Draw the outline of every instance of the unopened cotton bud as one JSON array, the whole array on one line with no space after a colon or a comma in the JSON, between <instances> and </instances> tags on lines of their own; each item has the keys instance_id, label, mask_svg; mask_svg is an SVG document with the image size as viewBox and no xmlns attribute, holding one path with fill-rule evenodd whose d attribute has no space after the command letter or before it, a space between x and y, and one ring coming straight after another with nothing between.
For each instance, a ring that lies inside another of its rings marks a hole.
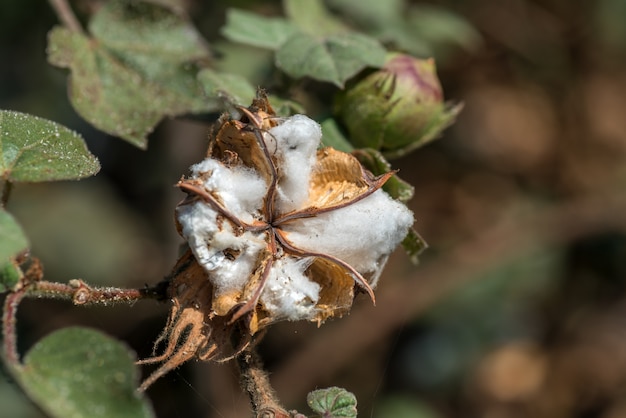
<instances>
[{"instance_id":1,"label":"unopened cotton bud","mask_svg":"<svg viewBox=\"0 0 626 418\"><path fill-rule=\"evenodd\" d=\"M336 105L336 113L349 132L350 141L357 148L373 148L381 151L388 157L400 156L434 139L454 121L462 106L444 103L442 89L436 74L434 59L419 59L404 54L394 53L389 55L384 66L351 86L338 98Z\"/></svg>"}]
</instances>

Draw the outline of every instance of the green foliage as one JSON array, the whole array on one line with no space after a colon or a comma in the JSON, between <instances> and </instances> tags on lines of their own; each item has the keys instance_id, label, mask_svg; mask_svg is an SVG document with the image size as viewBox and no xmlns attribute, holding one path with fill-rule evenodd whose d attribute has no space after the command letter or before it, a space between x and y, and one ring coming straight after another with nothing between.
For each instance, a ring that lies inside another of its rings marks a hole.
<instances>
[{"instance_id":1,"label":"green foliage","mask_svg":"<svg viewBox=\"0 0 626 418\"><path fill-rule=\"evenodd\" d=\"M326 418L341 418L339 417L353 418L357 417L357 401L354 395L343 388L334 387L316 390L309 393L307 397L307 403L311 409L321 417Z\"/></svg>"},{"instance_id":2,"label":"green foliage","mask_svg":"<svg viewBox=\"0 0 626 418\"><path fill-rule=\"evenodd\" d=\"M221 33L232 41L275 50L275 64L292 78L310 77L317 80L332 83L339 87L343 87L345 82L366 67L379 67L383 64L386 50L376 39L349 30L342 24L330 16L318 0L305 2L299 1L285 1L285 8L289 19L268 18L237 10L229 11L226 24Z\"/></svg>"},{"instance_id":3,"label":"green foliage","mask_svg":"<svg viewBox=\"0 0 626 418\"><path fill-rule=\"evenodd\" d=\"M368 0L329 0L329 6L351 19L361 30L384 43L393 45L397 49L422 57L434 57L439 60L447 58L451 50L460 48L469 51L475 50L482 42L481 35L466 19L449 9L432 5L426 5L410 3L404 0L390 0L386 1Z\"/></svg>"},{"instance_id":4,"label":"green foliage","mask_svg":"<svg viewBox=\"0 0 626 418\"><path fill-rule=\"evenodd\" d=\"M357 33L350 33L331 35L323 38L305 33L300 33L293 36L283 44L276 54L276 65L292 77L297 78L308 76L318 80L331 82L339 87L343 87L344 82L366 67L379 67L384 63L385 51L376 40Z\"/></svg>"},{"instance_id":5,"label":"green foliage","mask_svg":"<svg viewBox=\"0 0 626 418\"><path fill-rule=\"evenodd\" d=\"M19 225L9 213L0 208L0 293L13 289L17 284L20 278L20 270L15 266L11 260L16 255L24 250L28 247L28 241Z\"/></svg>"},{"instance_id":6,"label":"green foliage","mask_svg":"<svg viewBox=\"0 0 626 418\"><path fill-rule=\"evenodd\" d=\"M76 133L56 123L33 116L16 112L0 110L0 174L5 181L16 182L36 182L84 178L93 175L99 171L100 167L96 158L88 151L82 138Z\"/></svg>"},{"instance_id":7,"label":"green foliage","mask_svg":"<svg viewBox=\"0 0 626 418\"><path fill-rule=\"evenodd\" d=\"M223 73L219 73L210 69L203 69L198 75L198 79L203 87L207 95L211 97L223 97L232 103L245 106L250 104L256 93L256 89L243 77L237 74Z\"/></svg>"},{"instance_id":8,"label":"green foliage","mask_svg":"<svg viewBox=\"0 0 626 418\"><path fill-rule=\"evenodd\" d=\"M136 390L138 377L132 353L121 343L97 331L83 328L73 327L57 331L41 340L28 352L24 359L24 364L17 367L16 373L23 387L52 418L82 418L86 417L113 418L146 418L154 416L148 403Z\"/></svg>"},{"instance_id":9,"label":"green foliage","mask_svg":"<svg viewBox=\"0 0 626 418\"><path fill-rule=\"evenodd\" d=\"M206 98L196 78L199 69L206 66L210 55L201 37L186 19L163 7L147 2L119 0L105 3L92 19L89 26L91 37L59 27L52 30L49 36L48 59L51 64L71 70L70 85L70 101L79 114L99 129L124 139L141 148L147 147L147 136L163 117L217 110L217 102Z\"/></svg>"},{"instance_id":10,"label":"green foliage","mask_svg":"<svg viewBox=\"0 0 626 418\"><path fill-rule=\"evenodd\" d=\"M226 24L221 31L224 36L230 40L262 48L276 50L297 31L297 27L291 22L282 18L270 18L261 16L255 13L237 9L228 9L226 16Z\"/></svg>"}]
</instances>

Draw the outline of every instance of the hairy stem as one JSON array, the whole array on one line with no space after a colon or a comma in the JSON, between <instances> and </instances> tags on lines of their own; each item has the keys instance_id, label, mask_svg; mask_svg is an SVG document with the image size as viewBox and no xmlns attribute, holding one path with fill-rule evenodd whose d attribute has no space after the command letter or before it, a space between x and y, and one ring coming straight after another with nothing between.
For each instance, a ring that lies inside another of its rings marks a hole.
<instances>
[{"instance_id":1,"label":"hairy stem","mask_svg":"<svg viewBox=\"0 0 626 418\"><path fill-rule=\"evenodd\" d=\"M71 8L67 0L49 0L50 5L51 5L60 21L69 29L74 32L84 34L84 31L82 27Z\"/></svg>"},{"instance_id":2,"label":"hairy stem","mask_svg":"<svg viewBox=\"0 0 626 418\"><path fill-rule=\"evenodd\" d=\"M248 393L256 418L290 418L294 416L287 411L280 405L270 384L267 372L263 369L262 362L253 347L242 353L237 359L240 375L240 382L242 389Z\"/></svg>"},{"instance_id":3,"label":"hairy stem","mask_svg":"<svg viewBox=\"0 0 626 418\"><path fill-rule=\"evenodd\" d=\"M91 287L81 280L72 280L67 284L44 281L39 281L34 283L28 292L28 296L55 298L67 300L71 300L75 305L108 305L124 303L130 304L140 299L164 299L164 293L165 287L161 284L143 289L126 289L111 287Z\"/></svg>"},{"instance_id":4,"label":"hairy stem","mask_svg":"<svg viewBox=\"0 0 626 418\"><path fill-rule=\"evenodd\" d=\"M26 290L23 288L18 291L8 294L5 300L4 305L2 321L3 350L3 354L7 363L13 367L17 367L19 364L19 357L17 349L16 320L17 309L20 302L26 294Z\"/></svg>"}]
</instances>

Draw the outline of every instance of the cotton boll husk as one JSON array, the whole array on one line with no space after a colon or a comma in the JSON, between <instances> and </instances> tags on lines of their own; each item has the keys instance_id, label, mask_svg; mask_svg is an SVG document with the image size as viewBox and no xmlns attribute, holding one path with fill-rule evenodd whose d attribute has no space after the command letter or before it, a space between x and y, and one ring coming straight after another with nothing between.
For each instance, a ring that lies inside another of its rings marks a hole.
<instances>
[{"instance_id":1,"label":"cotton boll husk","mask_svg":"<svg viewBox=\"0 0 626 418\"><path fill-rule=\"evenodd\" d=\"M284 257L276 260L271 270L260 300L264 307L272 316L274 320L284 319L293 320L309 320L314 318L316 311L316 304L319 299L320 286L308 278L305 274L306 269L310 266L313 260L309 258Z\"/></svg>"},{"instance_id":2,"label":"cotton boll husk","mask_svg":"<svg viewBox=\"0 0 626 418\"><path fill-rule=\"evenodd\" d=\"M268 132L276 139L276 156L279 162L280 172L278 187L278 209L284 213L298 209L307 201L310 177L313 166L315 164L316 150L320 143L322 133L320 125L311 119L303 115L295 115L285 120L282 124L273 128Z\"/></svg>"},{"instance_id":3,"label":"cotton boll husk","mask_svg":"<svg viewBox=\"0 0 626 418\"><path fill-rule=\"evenodd\" d=\"M221 225L218 229L217 214L206 202L198 201L193 203L180 205L177 209L177 217L181 228L181 232L200 265L207 271L211 273L209 277L214 286L216 295L237 290L241 290L255 268L259 252L263 250L266 245L264 233L246 232L242 234L235 234L230 221L224 220ZM228 249L238 253L234 260L230 260L223 252Z\"/></svg>"},{"instance_id":4,"label":"cotton boll husk","mask_svg":"<svg viewBox=\"0 0 626 418\"><path fill-rule=\"evenodd\" d=\"M253 170L244 166L237 166L227 167L222 163L212 158L208 158L191 167L191 179L201 179L204 183L204 187L218 196L224 206L239 219L245 222L252 222L254 213L258 212L262 207L264 198L267 192L267 184L259 174Z\"/></svg>"},{"instance_id":5,"label":"cotton boll husk","mask_svg":"<svg viewBox=\"0 0 626 418\"><path fill-rule=\"evenodd\" d=\"M304 250L331 255L349 264L362 274L374 273L370 279L374 282L387 257L404 238L413 222L413 213L403 204L394 200L382 190L378 190L371 195L362 200L339 209L319 214L314 217L301 219L285 224L281 229L287 233L288 240L296 247Z\"/></svg>"}]
</instances>

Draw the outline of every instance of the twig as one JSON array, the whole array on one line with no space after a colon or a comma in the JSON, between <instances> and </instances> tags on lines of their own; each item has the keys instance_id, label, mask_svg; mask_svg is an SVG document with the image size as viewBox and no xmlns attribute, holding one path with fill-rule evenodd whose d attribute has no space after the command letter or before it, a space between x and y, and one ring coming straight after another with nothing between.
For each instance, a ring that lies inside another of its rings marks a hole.
<instances>
[{"instance_id":1,"label":"twig","mask_svg":"<svg viewBox=\"0 0 626 418\"><path fill-rule=\"evenodd\" d=\"M69 29L74 32L84 34L84 31L82 27L68 3L67 0L49 0L50 5L51 5L60 21Z\"/></svg>"}]
</instances>

